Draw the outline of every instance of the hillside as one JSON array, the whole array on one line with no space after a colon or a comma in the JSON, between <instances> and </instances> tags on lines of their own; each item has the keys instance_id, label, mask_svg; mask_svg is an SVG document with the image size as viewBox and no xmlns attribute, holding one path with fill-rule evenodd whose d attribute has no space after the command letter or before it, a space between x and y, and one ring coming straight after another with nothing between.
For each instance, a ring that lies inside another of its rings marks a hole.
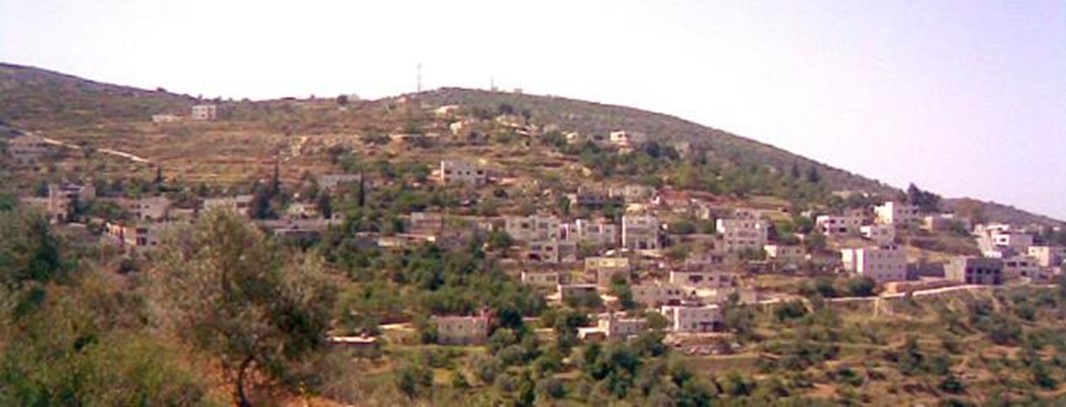
<instances>
[{"instance_id":1,"label":"hillside","mask_svg":"<svg viewBox=\"0 0 1066 407\"><path fill-rule=\"evenodd\" d=\"M31 67L0 63L0 122L8 122L24 128L41 129L51 129L94 122L120 121L147 117L154 113L183 111L196 99L163 91L154 91L97 82L59 73Z\"/></svg>"},{"instance_id":2,"label":"hillside","mask_svg":"<svg viewBox=\"0 0 1066 407\"><path fill-rule=\"evenodd\" d=\"M394 109L400 97L353 104L339 110L334 99L221 102L230 112L231 119L208 124L151 125L150 116L157 113L183 114L199 100L189 96L98 82L37 68L0 63L0 122L15 129L41 131L61 140L130 152L177 170L185 180L219 183L241 182L251 173L266 172L276 151L281 148L312 146L313 153L302 155L289 175L296 176L303 171L321 169L326 157L323 152L333 145L349 143L364 136L379 136L407 130L412 124L433 131L446 131L447 122L435 121L424 111L414 113L409 109ZM708 161L718 166L742 169L770 168L771 172L786 174L794 167L805 172L816 168L827 190L858 190L891 195L898 190L877 181L826 165L767 144L668 115L619 106L556 97L454 88L444 88L405 96L428 110L451 104L495 113L501 106L510 106L516 113L528 112L533 123L549 128L602 136L614 130L625 130L642 139L665 143L686 142L693 151L705 151ZM1063 222L998 204L982 204L982 214L991 220L1060 225ZM947 208L955 210L973 205L964 200L946 200ZM446 154L465 154L465 149L444 148ZM526 155L536 155L537 151L528 150Z\"/></svg>"},{"instance_id":3,"label":"hillside","mask_svg":"<svg viewBox=\"0 0 1066 407\"><path fill-rule=\"evenodd\" d=\"M789 171L794 164L803 169L814 166L833 190L863 190L871 192L892 193L894 189L877 181L826 165L767 144L664 114L645 111L633 108L555 97L454 88L444 88L415 95L419 100L432 105L461 105L494 110L501 104L512 105L517 111L529 110L537 121L557 124L561 129L574 130L584 134L605 134L612 131L623 130L660 142L687 142L694 148L707 148L709 157L726 165L751 166L770 166L782 173Z\"/></svg>"},{"instance_id":4,"label":"hillside","mask_svg":"<svg viewBox=\"0 0 1066 407\"><path fill-rule=\"evenodd\" d=\"M987 202L969 198L953 198L942 201L944 209L960 213L974 213L978 217L990 222L996 222L1012 224L1033 224L1054 227L1066 227L1066 222L1046 216L1032 213L1007 205L991 202Z\"/></svg>"}]
</instances>

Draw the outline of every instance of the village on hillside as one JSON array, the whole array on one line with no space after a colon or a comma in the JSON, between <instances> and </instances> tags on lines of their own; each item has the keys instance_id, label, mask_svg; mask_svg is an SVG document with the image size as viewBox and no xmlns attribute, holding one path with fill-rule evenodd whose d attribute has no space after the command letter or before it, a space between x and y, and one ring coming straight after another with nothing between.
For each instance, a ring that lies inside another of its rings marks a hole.
<instances>
[{"instance_id":1,"label":"village on hillside","mask_svg":"<svg viewBox=\"0 0 1066 407\"><path fill-rule=\"evenodd\" d=\"M588 311L588 325L577 327L582 342L634 337L665 322L666 340L690 352L707 351L702 345L729 331L723 310L728 304L778 304L804 298L803 290L818 290L832 301L887 300L1004 285L1047 284L1063 273L1066 248L1046 237L1059 231L1040 225L995 223L937 209L937 196L916 188L893 196L859 191L832 191L837 205L799 209L782 199L735 199L735 195L681 188L670 182L635 183L632 177L591 176L596 169L571 164L575 182L546 182L533 176L515 159L448 152L461 147L483 147L502 142L548 145L555 155L570 147L623 158L640 155L690 161L697 152L685 143L661 144L623 128L601 134L583 134L551 124L532 125L529 112L502 105L496 112L477 111L461 105L417 106L428 114L431 125L381 137L355 137L343 149L300 138L274 156L271 173L258 174L251 188L199 188L175 183L167 167L155 164L156 178L133 186L107 182L106 175L65 173L62 181L42 181L19 199L45 213L54 224L79 230L84 243L103 242L136 257L150 257L175 225L189 224L208 211L229 211L256 224L282 242L304 247L345 234L356 248L400 252L427 245L455 251L469 250L469 242L478 242L510 277L543 295L549 306L575 306ZM408 165L403 169L342 162L331 171L301 174L299 179L283 179L301 155L315 149L332 151L333 157L357 157L364 151L436 149L442 158ZM31 133L19 132L7 142L6 157L16 173L36 174L87 147L66 144ZM497 315L485 308L464 313L431 315L431 323L417 328L433 330L432 341L451 345L483 345L490 339ZM208 104L191 106L186 114L160 112L144 119L154 126L210 124L228 120L225 106ZM387 208L372 226L365 217L377 191L431 191L435 195L374 204ZM337 332L336 343L371 344L384 329ZM390 314L385 329L413 329L412 321ZM816 184L818 175L793 168L791 177ZM109 150L118 159L140 159L132 154ZM647 310L662 317L662 322L649 320ZM347 97L336 109L346 109Z\"/></svg>"}]
</instances>

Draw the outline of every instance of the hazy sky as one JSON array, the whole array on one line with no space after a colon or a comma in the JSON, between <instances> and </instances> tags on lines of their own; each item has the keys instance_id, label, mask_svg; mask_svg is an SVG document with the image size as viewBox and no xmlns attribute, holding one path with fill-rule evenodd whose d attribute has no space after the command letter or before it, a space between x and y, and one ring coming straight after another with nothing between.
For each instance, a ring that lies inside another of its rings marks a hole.
<instances>
[{"instance_id":1,"label":"hazy sky","mask_svg":"<svg viewBox=\"0 0 1066 407\"><path fill-rule=\"evenodd\" d=\"M230 1L0 0L0 61L33 65L102 81L209 96L261 98L355 93L371 99L415 90L417 63L422 62L424 87L455 86L488 88L491 77L501 87L631 106L663 112L752 138L901 187L910 182L949 196L971 196L1009 204L1066 219L1066 1L893 0L889 1L522 1Z\"/></svg>"}]
</instances>

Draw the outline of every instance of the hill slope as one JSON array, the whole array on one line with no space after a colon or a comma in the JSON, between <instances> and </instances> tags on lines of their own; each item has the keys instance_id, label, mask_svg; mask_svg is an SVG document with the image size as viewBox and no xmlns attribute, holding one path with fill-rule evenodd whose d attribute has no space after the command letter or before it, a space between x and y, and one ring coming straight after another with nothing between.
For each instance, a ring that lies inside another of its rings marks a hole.
<instances>
[{"instance_id":1,"label":"hill slope","mask_svg":"<svg viewBox=\"0 0 1066 407\"><path fill-rule=\"evenodd\" d=\"M8 122L23 128L46 129L105 121L144 120L154 113L169 112L184 112L188 105L195 102L195 98L158 91L152 91L130 87L96 82L77 77L31 67L0 63L0 122Z\"/></svg>"},{"instance_id":2,"label":"hill slope","mask_svg":"<svg viewBox=\"0 0 1066 407\"><path fill-rule=\"evenodd\" d=\"M890 194L898 191L880 182L820 163L767 144L671 116L632 108L556 97L454 88L443 88L406 96L428 106L461 105L495 112L501 105L509 105L517 112L528 111L536 123L556 125L562 131L577 131L585 135L603 135L611 131L624 130L646 139L665 143L686 142L696 150L706 150L708 158L722 166L755 167L767 166L784 174L794 166L804 171L815 167L830 190L858 190ZM124 148L133 144L162 143L171 149L172 138L139 140L151 115L158 113L184 113L199 100L189 96L98 82L38 68L0 63L0 124L14 129L50 131L52 135L84 133L87 129L110 125L112 137L105 139L111 148ZM337 112L331 100L248 102L237 103L235 116L242 112L253 112L256 119L244 118L224 125L234 131L254 131L264 140L286 136L295 128L316 129L341 134L356 130L396 128L396 117L384 117L381 106L390 104L396 98L386 98L346 112ZM980 202L985 218L995 221L1015 221L1061 227L1064 222L1001 205ZM946 209L958 209L964 200L946 200ZM248 159L269 161L270 157L247 156ZM153 159L151 152L132 149ZM137 134L138 140L122 139ZM169 154L182 154L179 148Z\"/></svg>"},{"instance_id":3,"label":"hill slope","mask_svg":"<svg viewBox=\"0 0 1066 407\"><path fill-rule=\"evenodd\" d=\"M770 166L781 172L789 172L794 164L803 170L814 167L833 190L863 190L871 192L892 193L896 190L877 181L817 162L770 145L668 115L626 107L563 98L455 88L443 88L415 95L420 101L433 105L445 105L454 104L496 110L498 106L505 104L511 106L518 111L528 110L537 121L558 124L562 129L578 131L583 134L606 134L611 131L622 130L639 135L647 139L662 142L687 142L693 147L707 149L709 157L726 165L751 166Z\"/></svg>"}]
</instances>

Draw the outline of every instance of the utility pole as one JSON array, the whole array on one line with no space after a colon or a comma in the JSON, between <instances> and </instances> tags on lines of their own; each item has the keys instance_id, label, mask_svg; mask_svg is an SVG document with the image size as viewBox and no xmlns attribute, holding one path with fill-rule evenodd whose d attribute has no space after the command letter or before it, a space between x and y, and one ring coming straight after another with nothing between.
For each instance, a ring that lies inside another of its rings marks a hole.
<instances>
[{"instance_id":1,"label":"utility pole","mask_svg":"<svg viewBox=\"0 0 1066 407\"><path fill-rule=\"evenodd\" d=\"M417 67L417 92L422 92L422 64L418 62Z\"/></svg>"}]
</instances>

